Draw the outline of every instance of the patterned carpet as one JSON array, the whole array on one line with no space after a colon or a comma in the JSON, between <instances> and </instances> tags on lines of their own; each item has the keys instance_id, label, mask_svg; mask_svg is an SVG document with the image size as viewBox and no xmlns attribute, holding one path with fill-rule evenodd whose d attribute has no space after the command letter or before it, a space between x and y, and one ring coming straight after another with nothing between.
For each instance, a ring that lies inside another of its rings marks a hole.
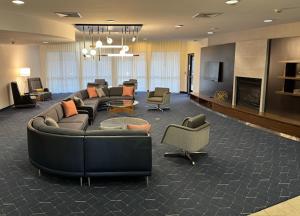
<instances>
[{"instance_id":1,"label":"patterned carpet","mask_svg":"<svg viewBox=\"0 0 300 216\"><path fill-rule=\"evenodd\" d=\"M33 116L39 113L64 95L57 95L54 101L40 103L39 108L17 110L9 108L0 112L0 215L105 215L109 216L130 215L158 216L163 215L173 216L200 215L214 216L247 215L286 200L300 195L300 143L288 140L267 132L247 126L229 118L225 118L192 103L186 95L172 95L172 101L171 110L163 113L148 111L143 99L145 95L141 93L137 97L140 103L137 107L135 116L146 119L152 124L153 150L153 174L147 187L143 178L93 178L91 187L85 186L80 188L79 179L63 178L43 173L40 178L36 169L28 162L26 134L26 123ZM180 123L187 116L192 116L199 113L205 113L212 126L211 130L210 143L207 148L208 155L198 158L197 163L193 168L187 160L177 158L163 158L163 152L175 150L170 146L160 144L160 140L166 126L171 123ZM98 128L99 122L112 116L105 111L100 111L93 126L88 129Z\"/></svg>"}]
</instances>

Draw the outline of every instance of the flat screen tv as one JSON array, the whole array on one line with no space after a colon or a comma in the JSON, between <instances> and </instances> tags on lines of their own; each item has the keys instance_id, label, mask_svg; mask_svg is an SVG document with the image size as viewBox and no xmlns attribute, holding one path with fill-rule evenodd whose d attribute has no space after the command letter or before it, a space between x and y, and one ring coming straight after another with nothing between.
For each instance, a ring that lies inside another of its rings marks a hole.
<instances>
[{"instance_id":1,"label":"flat screen tv","mask_svg":"<svg viewBox=\"0 0 300 216\"><path fill-rule=\"evenodd\" d=\"M221 62L207 62L206 67L205 74L204 72L204 77L207 81L208 80L216 82L221 82L222 80L222 69L223 63Z\"/></svg>"}]
</instances>

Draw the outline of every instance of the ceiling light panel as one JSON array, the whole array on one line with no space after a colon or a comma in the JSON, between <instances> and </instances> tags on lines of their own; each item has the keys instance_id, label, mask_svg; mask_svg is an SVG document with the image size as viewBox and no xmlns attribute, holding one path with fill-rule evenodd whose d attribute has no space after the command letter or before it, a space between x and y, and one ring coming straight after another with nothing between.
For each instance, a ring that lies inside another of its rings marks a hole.
<instances>
[{"instance_id":1,"label":"ceiling light panel","mask_svg":"<svg viewBox=\"0 0 300 216\"><path fill-rule=\"evenodd\" d=\"M227 0L225 3L228 5L235 5L239 3L241 1L239 0Z\"/></svg>"},{"instance_id":2,"label":"ceiling light panel","mask_svg":"<svg viewBox=\"0 0 300 216\"><path fill-rule=\"evenodd\" d=\"M21 0L13 0L12 3L17 5L21 5L25 4L25 2Z\"/></svg>"}]
</instances>

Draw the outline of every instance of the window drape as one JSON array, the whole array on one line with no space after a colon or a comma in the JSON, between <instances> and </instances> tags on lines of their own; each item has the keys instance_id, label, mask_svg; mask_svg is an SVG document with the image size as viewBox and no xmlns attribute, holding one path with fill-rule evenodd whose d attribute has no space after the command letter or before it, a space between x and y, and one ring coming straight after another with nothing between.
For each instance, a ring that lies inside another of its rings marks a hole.
<instances>
[{"instance_id":1,"label":"window drape","mask_svg":"<svg viewBox=\"0 0 300 216\"><path fill-rule=\"evenodd\" d=\"M180 76L182 57L182 42L176 42L169 42L137 43L129 47L130 51L139 55L134 57L101 57L100 61L95 57L97 59L84 59L81 54L82 42L51 45L45 45L41 48L44 73L47 80L47 83L52 92L56 93L73 92L80 89L85 88L88 82L92 82L97 78L101 78L107 80L110 86L114 86L122 84L124 80L134 79L138 79L138 91L152 90L156 87L168 87L173 92L180 92ZM106 52L111 52L111 50L106 50Z\"/></svg>"}]
</instances>

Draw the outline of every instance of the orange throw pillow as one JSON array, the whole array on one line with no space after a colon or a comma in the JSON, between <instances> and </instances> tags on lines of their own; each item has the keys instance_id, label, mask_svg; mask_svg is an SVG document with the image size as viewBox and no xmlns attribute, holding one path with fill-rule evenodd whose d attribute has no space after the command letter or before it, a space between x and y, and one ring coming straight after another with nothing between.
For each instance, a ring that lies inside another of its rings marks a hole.
<instances>
[{"instance_id":1,"label":"orange throw pillow","mask_svg":"<svg viewBox=\"0 0 300 216\"><path fill-rule=\"evenodd\" d=\"M88 87L87 90L89 97L89 98L93 98L98 97L98 95L95 87Z\"/></svg>"},{"instance_id":2,"label":"orange throw pillow","mask_svg":"<svg viewBox=\"0 0 300 216\"><path fill-rule=\"evenodd\" d=\"M62 101L63 110L64 110L65 117L70 117L78 114L78 112L75 104L73 100L70 100L66 101Z\"/></svg>"},{"instance_id":3,"label":"orange throw pillow","mask_svg":"<svg viewBox=\"0 0 300 216\"><path fill-rule=\"evenodd\" d=\"M133 96L134 92L134 87L130 86L123 86L123 91L122 96Z\"/></svg>"},{"instance_id":4,"label":"orange throw pillow","mask_svg":"<svg viewBox=\"0 0 300 216\"><path fill-rule=\"evenodd\" d=\"M127 129L132 130L141 130L146 132L149 133L151 128L151 124L136 125L132 124L128 124L127 127Z\"/></svg>"}]
</instances>

